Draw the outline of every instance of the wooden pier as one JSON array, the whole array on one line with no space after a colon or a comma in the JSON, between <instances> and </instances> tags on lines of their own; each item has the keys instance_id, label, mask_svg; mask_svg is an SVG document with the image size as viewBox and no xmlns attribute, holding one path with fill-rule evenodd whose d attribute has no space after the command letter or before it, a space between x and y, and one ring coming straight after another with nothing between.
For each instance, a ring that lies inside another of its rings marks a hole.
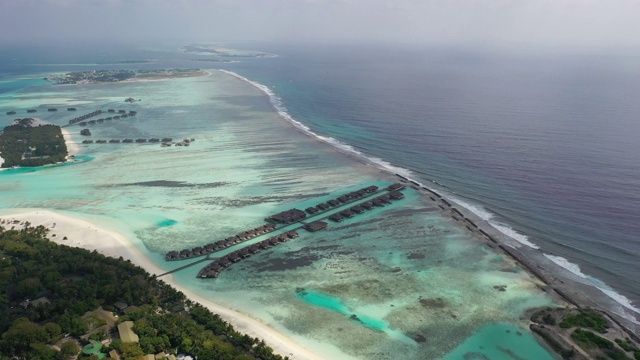
<instances>
[{"instance_id":1,"label":"wooden pier","mask_svg":"<svg viewBox=\"0 0 640 360\"><path fill-rule=\"evenodd\" d=\"M344 220L343 216L348 212L348 217L353 217L375 208L377 203L386 204L405 198L402 192L404 185L395 183L384 189L380 189L376 186L371 186L340 196L336 199L321 203L304 211L297 209L290 209L266 218L270 222L257 228L245 231L228 238L194 248L168 252L164 258L169 261L203 258L158 276L160 276L184 269L204 261L210 260L213 253L230 248L258 237L279 230L283 230L283 232L251 245L243 247L215 260L201 270L197 276L201 278L215 278L232 264L240 261L252 255L298 237L298 231L302 229L312 232L323 230L328 227L328 223L322 220L328 219L337 222ZM358 201L362 201L344 210L343 208ZM373 201L364 201L374 196ZM293 224L299 225L291 230ZM311 217L312 221L304 222ZM387 193L379 195L383 191Z\"/></svg>"}]
</instances>

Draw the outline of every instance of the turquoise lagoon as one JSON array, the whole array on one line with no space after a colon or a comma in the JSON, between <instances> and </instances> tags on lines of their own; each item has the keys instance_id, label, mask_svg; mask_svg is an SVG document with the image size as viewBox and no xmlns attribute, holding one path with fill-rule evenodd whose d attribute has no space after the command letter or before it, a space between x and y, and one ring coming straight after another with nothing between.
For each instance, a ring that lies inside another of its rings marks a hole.
<instances>
[{"instance_id":1,"label":"turquoise lagoon","mask_svg":"<svg viewBox=\"0 0 640 360\"><path fill-rule=\"evenodd\" d=\"M171 137L196 139L189 147L161 147L156 144L103 144L81 145L81 156L71 165L0 171L0 206L5 213L17 208L45 208L80 217L124 234L160 267L169 270L185 263L163 261L166 251L202 245L262 224L265 216L290 208L309 206L370 184L387 185L395 178L308 135L280 117L263 92L245 82L215 70L209 77L100 85L34 86L0 99L0 112L38 107L37 117L61 125L78 114L110 108L138 111L138 116L91 126L92 139ZM215 280L196 280L197 266L174 274L174 280L204 297L263 321L296 341L330 359L460 359L480 353L491 359L539 359L552 358L527 332L527 311L536 307L553 305L528 275L509 259L494 253L417 192L407 188L405 200L365 213L316 233L301 233L300 237L234 265ZM78 112L45 112L48 106L77 106ZM80 143L79 126L69 126L69 131ZM0 115L0 125L6 125L13 117ZM129 96L141 100L131 105L122 101ZM496 291L496 285L506 285L506 291Z\"/></svg>"}]
</instances>

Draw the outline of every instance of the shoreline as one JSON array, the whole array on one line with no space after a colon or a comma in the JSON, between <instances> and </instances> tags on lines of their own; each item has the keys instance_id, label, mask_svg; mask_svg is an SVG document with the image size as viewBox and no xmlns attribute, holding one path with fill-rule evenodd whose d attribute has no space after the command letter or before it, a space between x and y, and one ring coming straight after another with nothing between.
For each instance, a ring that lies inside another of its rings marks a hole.
<instances>
[{"instance_id":1,"label":"shoreline","mask_svg":"<svg viewBox=\"0 0 640 360\"><path fill-rule=\"evenodd\" d=\"M430 201L438 206L444 216L449 216L461 227L471 232L478 241L483 241L489 249L499 254L503 254L514 262L531 276L532 280L541 290L547 294L558 304L566 307L583 308L590 307L601 311L614 323L630 337L639 342L640 340L638 324L629 319L624 314L619 314L600 302L608 302L620 305L616 300L594 285L582 282L567 270L552 262L541 249L529 247L503 233L489 222L463 206L454 200L446 198L435 191L427 188L404 176L394 174L404 184L415 189L425 197L424 201Z\"/></svg>"},{"instance_id":2,"label":"shoreline","mask_svg":"<svg viewBox=\"0 0 640 360\"><path fill-rule=\"evenodd\" d=\"M32 226L42 225L50 230L46 237L51 241L63 245L82 248L91 251L96 251L107 256L129 260L134 264L143 268L152 275L162 274L166 271L156 265L129 240L119 233L99 227L89 221L52 211L41 209L1 209L0 214L0 220L7 229L24 227L27 221ZM171 275L165 275L160 279L186 295L188 299L199 303L218 315L233 326L236 331L264 340L277 353L283 356L287 356L291 359L308 360L324 360L327 359L311 351L282 334L276 330L257 320L211 301L181 286L174 281Z\"/></svg>"},{"instance_id":3,"label":"shoreline","mask_svg":"<svg viewBox=\"0 0 640 360\"><path fill-rule=\"evenodd\" d=\"M515 261L519 266L529 273L534 282L542 282L538 286L560 304L564 303L580 307L589 306L600 310L607 314L609 318L633 337L640 341L640 315L619 302L593 283L587 283L588 279L580 279L568 270L544 256L543 250L531 243L525 243L506 234L482 217L453 199L443 196L412 179L413 174L409 170L397 167L381 159L373 158L338 140L317 134L305 124L293 118L286 110L277 95L267 86L249 79L232 71L219 69L219 71L247 83L261 91L268 97L275 111L287 122L309 137L332 147L339 152L355 160L375 167L389 176L390 181L400 181L415 189L429 201L429 194L437 194L435 203L441 202L441 213L445 216L459 217L462 222L457 224L463 228L471 226L465 219L469 219L478 226L474 234L481 242L484 238L488 247L493 251ZM627 310L635 314L628 315ZM633 316L635 321L627 318Z\"/></svg>"},{"instance_id":4,"label":"shoreline","mask_svg":"<svg viewBox=\"0 0 640 360\"><path fill-rule=\"evenodd\" d=\"M72 156L74 156L80 153L80 147L78 143L74 141L72 136L71 134L66 128L60 127L67 149L68 154L67 158L67 162Z\"/></svg>"},{"instance_id":5,"label":"shoreline","mask_svg":"<svg viewBox=\"0 0 640 360\"><path fill-rule=\"evenodd\" d=\"M192 72L187 73L165 74L160 74L153 76L148 76L136 77L124 80L118 81L100 81L84 80L79 82L73 83L61 83L57 84L50 81L51 80L45 80L50 82L52 86L64 86L87 85L98 85L120 83L131 83L153 81L187 78L196 77L207 76L211 75L211 72L206 70L200 70Z\"/></svg>"}]
</instances>

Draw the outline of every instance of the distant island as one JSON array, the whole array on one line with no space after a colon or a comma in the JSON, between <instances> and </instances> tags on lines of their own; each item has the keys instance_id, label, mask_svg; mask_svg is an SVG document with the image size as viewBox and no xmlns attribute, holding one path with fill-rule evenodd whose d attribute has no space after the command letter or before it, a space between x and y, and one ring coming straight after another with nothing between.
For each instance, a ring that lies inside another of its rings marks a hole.
<instances>
[{"instance_id":1,"label":"distant island","mask_svg":"<svg viewBox=\"0 0 640 360\"><path fill-rule=\"evenodd\" d=\"M144 59L139 59L137 60L128 60L114 61L100 62L96 63L99 65L103 65L122 64L135 64L150 63L154 61L150 60Z\"/></svg>"},{"instance_id":2,"label":"distant island","mask_svg":"<svg viewBox=\"0 0 640 360\"><path fill-rule=\"evenodd\" d=\"M93 70L77 72L73 72L48 76L43 79L56 85L71 84L82 84L105 83L138 80L144 80L202 76L209 73L200 69L195 68L193 69L153 69L131 70Z\"/></svg>"},{"instance_id":3,"label":"distant island","mask_svg":"<svg viewBox=\"0 0 640 360\"><path fill-rule=\"evenodd\" d=\"M209 62L224 63L230 63L234 61L230 60L214 59L191 59L191 61Z\"/></svg>"},{"instance_id":4,"label":"distant island","mask_svg":"<svg viewBox=\"0 0 640 360\"><path fill-rule=\"evenodd\" d=\"M202 53L209 54L221 57L272 57L276 55L260 52L254 51L236 50L228 49L213 45L199 44L192 44L181 47L181 50L186 53Z\"/></svg>"},{"instance_id":5,"label":"distant island","mask_svg":"<svg viewBox=\"0 0 640 360\"><path fill-rule=\"evenodd\" d=\"M6 127L0 135L0 155L4 161L1 166L5 168L16 166L41 166L65 161L68 154L68 152L62 132L59 126L47 124L36 119L30 118L24 118L22 119L15 119L12 124Z\"/></svg>"}]
</instances>

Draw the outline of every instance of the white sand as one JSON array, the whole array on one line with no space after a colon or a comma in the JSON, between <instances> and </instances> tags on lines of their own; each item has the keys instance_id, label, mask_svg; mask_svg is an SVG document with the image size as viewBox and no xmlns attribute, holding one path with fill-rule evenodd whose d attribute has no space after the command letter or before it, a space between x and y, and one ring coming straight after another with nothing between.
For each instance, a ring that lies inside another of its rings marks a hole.
<instances>
[{"instance_id":1,"label":"white sand","mask_svg":"<svg viewBox=\"0 0 640 360\"><path fill-rule=\"evenodd\" d=\"M10 230L13 225L17 229L23 227L26 221L33 226L42 225L50 229L49 239L59 244L83 248L91 251L95 250L102 254L113 257L122 257L143 268L151 274L160 274L165 272L152 262L126 238L118 233L96 226L90 222L47 210L12 210L12 213L0 215L0 222L4 221L3 227ZM164 276L160 278L185 294L188 298L205 306L233 325L235 329L250 336L262 339L278 353L291 359L321 360L325 358L310 351L266 325L250 317L219 305L192 292L183 288L173 281L172 276ZM14 224L15 219L19 222ZM63 240L66 236L68 240Z\"/></svg>"},{"instance_id":2,"label":"white sand","mask_svg":"<svg viewBox=\"0 0 640 360\"><path fill-rule=\"evenodd\" d=\"M77 142L73 141L73 139L70 133L67 129L61 127L61 131L63 135L69 156L78 154L80 152L80 148Z\"/></svg>"}]
</instances>

